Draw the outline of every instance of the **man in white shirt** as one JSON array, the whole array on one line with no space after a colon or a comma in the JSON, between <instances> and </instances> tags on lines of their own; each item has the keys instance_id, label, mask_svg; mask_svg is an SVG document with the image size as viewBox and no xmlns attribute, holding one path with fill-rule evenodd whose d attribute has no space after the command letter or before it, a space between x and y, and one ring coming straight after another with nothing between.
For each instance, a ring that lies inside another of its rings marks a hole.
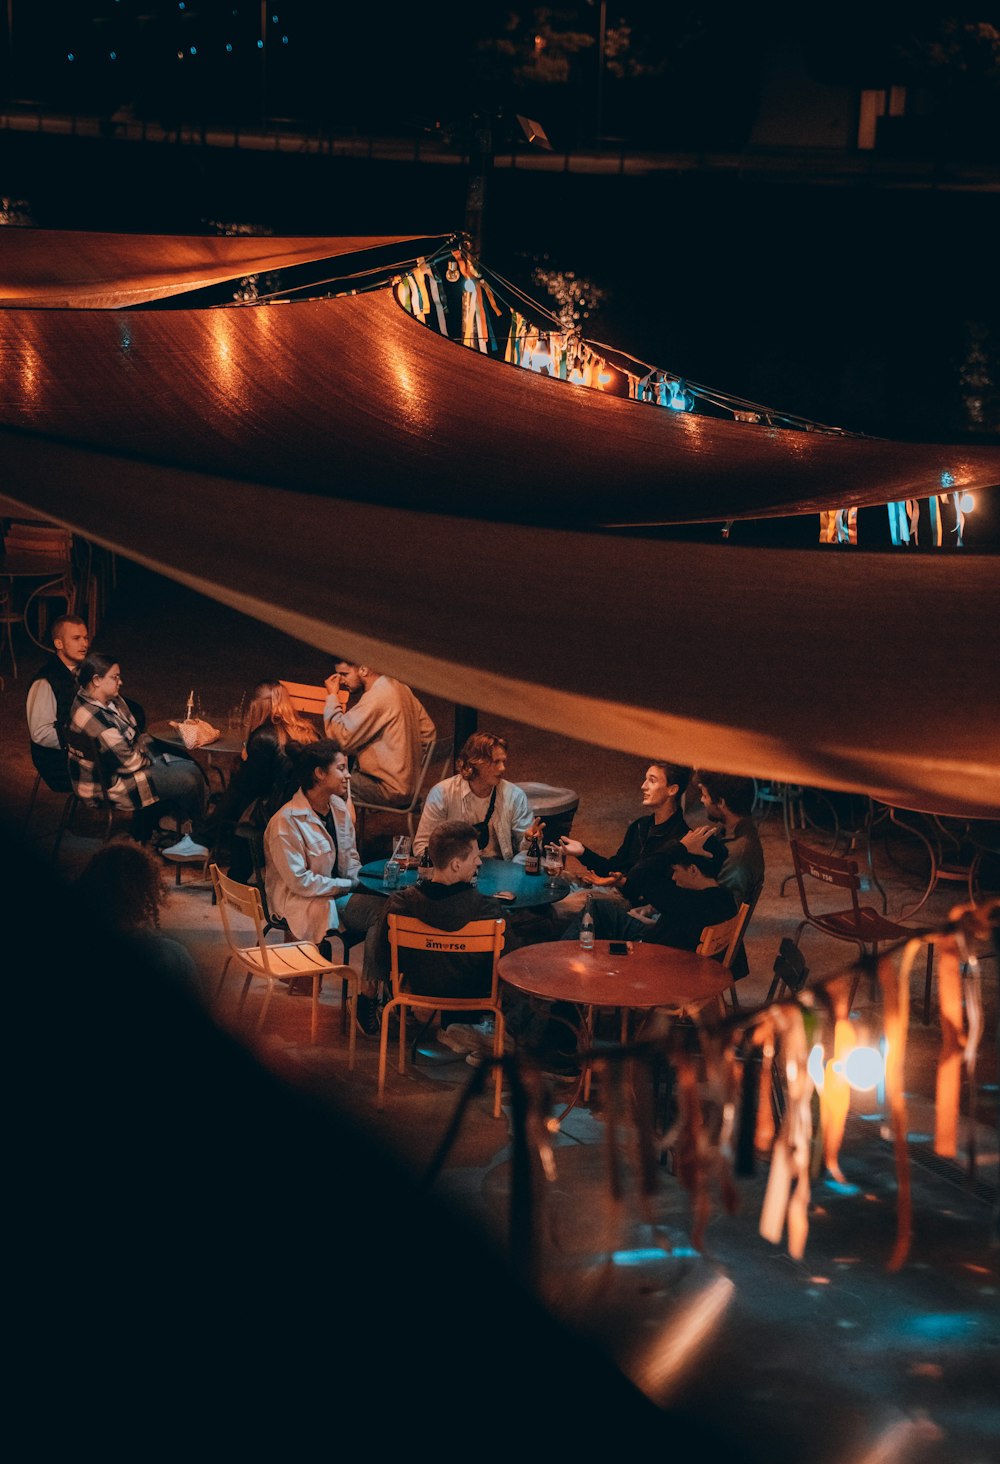
<instances>
[{"instance_id":1,"label":"man in white shirt","mask_svg":"<svg viewBox=\"0 0 1000 1464\"><path fill-rule=\"evenodd\" d=\"M462 821L476 826L482 857L513 860L536 823L523 789L505 780L507 744L504 738L477 731L468 738L456 760L457 774L433 786L428 794L413 843L413 852L419 856L427 845L432 831L446 821Z\"/></svg>"},{"instance_id":2,"label":"man in white shirt","mask_svg":"<svg viewBox=\"0 0 1000 1464\"><path fill-rule=\"evenodd\" d=\"M356 760L351 782L352 795L357 801L405 808L415 792L424 749L435 739L435 725L410 688L368 666L337 659L334 672L324 683L329 694L324 710L325 735ZM362 695L345 711L336 693L342 688Z\"/></svg>"}]
</instances>

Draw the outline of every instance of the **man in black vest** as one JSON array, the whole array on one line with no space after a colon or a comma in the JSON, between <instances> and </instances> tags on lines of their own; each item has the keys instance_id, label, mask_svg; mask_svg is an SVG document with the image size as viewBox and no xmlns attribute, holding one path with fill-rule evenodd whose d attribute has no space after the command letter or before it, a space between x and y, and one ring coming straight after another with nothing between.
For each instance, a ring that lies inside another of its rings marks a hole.
<instances>
[{"instance_id":1,"label":"man in black vest","mask_svg":"<svg viewBox=\"0 0 1000 1464\"><path fill-rule=\"evenodd\" d=\"M68 771L65 733L72 705L78 689L77 674L89 650L89 638L86 623L75 615L58 617L52 628L54 654L47 659L29 686L26 707L32 762L47 785L55 791L70 792L71 788Z\"/></svg>"}]
</instances>

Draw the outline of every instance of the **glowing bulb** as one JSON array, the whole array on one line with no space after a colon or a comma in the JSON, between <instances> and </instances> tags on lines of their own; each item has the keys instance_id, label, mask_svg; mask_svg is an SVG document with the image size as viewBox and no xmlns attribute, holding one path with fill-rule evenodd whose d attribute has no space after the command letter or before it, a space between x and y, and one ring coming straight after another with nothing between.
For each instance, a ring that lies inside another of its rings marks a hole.
<instances>
[{"instance_id":1,"label":"glowing bulb","mask_svg":"<svg viewBox=\"0 0 1000 1464\"><path fill-rule=\"evenodd\" d=\"M824 1050L822 1044L815 1044L811 1050L807 1062L807 1072L817 1091L822 1091L825 1079L824 1056Z\"/></svg>"},{"instance_id":2,"label":"glowing bulb","mask_svg":"<svg viewBox=\"0 0 1000 1464\"><path fill-rule=\"evenodd\" d=\"M966 492L960 497L959 506L963 513L970 513L975 507L975 496L970 492Z\"/></svg>"},{"instance_id":3,"label":"glowing bulb","mask_svg":"<svg viewBox=\"0 0 1000 1464\"><path fill-rule=\"evenodd\" d=\"M884 1063L882 1055L877 1048L858 1046L851 1050L844 1059L842 1069L844 1078L855 1091L864 1092L875 1089L884 1077Z\"/></svg>"},{"instance_id":4,"label":"glowing bulb","mask_svg":"<svg viewBox=\"0 0 1000 1464\"><path fill-rule=\"evenodd\" d=\"M446 269L446 278L448 282L453 283L459 279L460 273L457 260L453 258L448 261Z\"/></svg>"}]
</instances>

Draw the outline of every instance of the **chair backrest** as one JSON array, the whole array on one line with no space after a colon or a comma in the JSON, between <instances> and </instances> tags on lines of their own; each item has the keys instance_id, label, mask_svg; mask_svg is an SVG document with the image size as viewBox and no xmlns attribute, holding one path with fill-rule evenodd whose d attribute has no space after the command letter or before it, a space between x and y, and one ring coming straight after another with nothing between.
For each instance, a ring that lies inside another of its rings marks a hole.
<instances>
[{"instance_id":1,"label":"chair backrest","mask_svg":"<svg viewBox=\"0 0 1000 1464\"><path fill-rule=\"evenodd\" d=\"M51 560L56 568L69 565L72 551L72 536L69 531L59 526L33 520L12 520L4 535L6 553L23 553Z\"/></svg>"},{"instance_id":2,"label":"chair backrest","mask_svg":"<svg viewBox=\"0 0 1000 1464\"><path fill-rule=\"evenodd\" d=\"M858 893L861 887L858 861L816 850L792 838L790 845L803 913L810 920L812 916L808 904L808 894L805 884L805 878L812 878L828 887L850 890L855 913L859 910Z\"/></svg>"},{"instance_id":3,"label":"chair backrest","mask_svg":"<svg viewBox=\"0 0 1000 1464\"><path fill-rule=\"evenodd\" d=\"M447 775L454 752L453 738L442 738L434 740L425 746L419 768L414 791L409 804L399 807L391 807L367 803L358 797L354 800L357 806L363 808L377 808L383 812L407 816L415 811L421 799L428 782L428 773L432 766L441 768L438 775L432 782L442 781Z\"/></svg>"},{"instance_id":4,"label":"chair backrest","mask_svg":"<svg viewBox=\"0 0 1000 1464\"><path fill-rule=\"evenodd\" d=\"M734 916L723 922L703 928L696 953L711 958L722 956L721 964L729 970L752 907L747 903L742 903Z\"/></svg>"},{"instance_id":5,"label":"chair backrest","mask_svg":"<svg viewBox=\"0 0 1000 1464\"><path fill-rule=\"evenodd\" d=\"M774 961L773 970L775 978L791 992L796 993L805 986L809 973L805 960L800 950L789 937L784 937L781 942L779 952Z\"/></svg>"},{"instance_id":6,"label":"chair backrest","mask_svg":"<svg viewBox=\"0 0 1000 1464\"><path fill-rule=\"evenodd\" d=\"M280 680L280 684L287 693L294 709L317 717L322 721L325 705L328 698L328 693L325 687ZM346 707L349 697L347 690L342 688L337 694L342 707Z\"/></svg>"},{"instance_id":7,"label":"chair backrest","mask_svg":"<svg viewBox=\"0 0 1000 1464\"><path fill-rule=\"evenodd\" d=\"M503 948L506 923L503 919L485 919L470 922L454 931L443 931L411 917L390 913L388 920L393 995L398 996L405 988L405 973L399 970L399 949L410 949L430 955L466 955L487 954L492 955L491 988L489 997L477 997L480 1002L496 1002L498 985L498 960Z\"/></svg>"},{"instance_id":8,"label":"chair backrest","mask_svg":"<svg viewBox=\"0 0 1000 1464\"><path fill-rule=\"evenodd\" d=\"M210 867L210 874L227 944L236 953L240 948L231 921L233 917L239 916L252 922L257 943L264 955L265 969L268 965L266 953L267 949L264 932L264 914L260 891L254 886L246 885L227 877L214 862Z\"/></svg>"}]
</instances>

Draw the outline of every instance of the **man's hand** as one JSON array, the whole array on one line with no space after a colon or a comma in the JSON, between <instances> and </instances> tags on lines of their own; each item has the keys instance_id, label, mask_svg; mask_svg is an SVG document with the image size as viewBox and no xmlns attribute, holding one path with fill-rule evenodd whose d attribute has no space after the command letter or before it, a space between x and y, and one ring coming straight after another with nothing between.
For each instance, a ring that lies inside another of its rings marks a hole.
<instances>
[{"instance_id":1,"label":"man's hand","mask_svg":"<svg viewBox=\"0 0 1000 1464\"><path fill-rule=\"evenodd\" d=\"M706 844L710 838L717 836L720 832L720 826L712 824L706 824L691 830L680 839L684 847L692 854L696 856L704 856Z\"/></svg>"},{"instance_id":2,"label":"man's hand","mask_svg":"<svg viewBox=\"0 0 1000 1464\"><path fill-rule=\"evenodd\" d=\"M339 673L334 672L324 679L324 685L329 695L333 696L340 692L341 688L341 679Z\"/></svg>"},{"instance_id":3,"label":"man's hand","mask_svg":"<svg viewBox=\"0 0 1000 1464\"><path fill-rule=\"evenodd\" d=\"M578 840L573 839L566 836L561 836L559 842L561 847L565 854L580 858L584 851L584 845Z\"/></svg>"},{"instance_id":4,"label":"man's hand","mask_svg":"<svg viewBox=\"0 0 1000 1464\"><path fill-rule=\"evenodd\" d=\"M586 869L580 876L582 884L594 887L612 887L619 889L625 885L625 875L619 872L613 872L606 876L600 876Z\"/></svg>"}]
</instances>

